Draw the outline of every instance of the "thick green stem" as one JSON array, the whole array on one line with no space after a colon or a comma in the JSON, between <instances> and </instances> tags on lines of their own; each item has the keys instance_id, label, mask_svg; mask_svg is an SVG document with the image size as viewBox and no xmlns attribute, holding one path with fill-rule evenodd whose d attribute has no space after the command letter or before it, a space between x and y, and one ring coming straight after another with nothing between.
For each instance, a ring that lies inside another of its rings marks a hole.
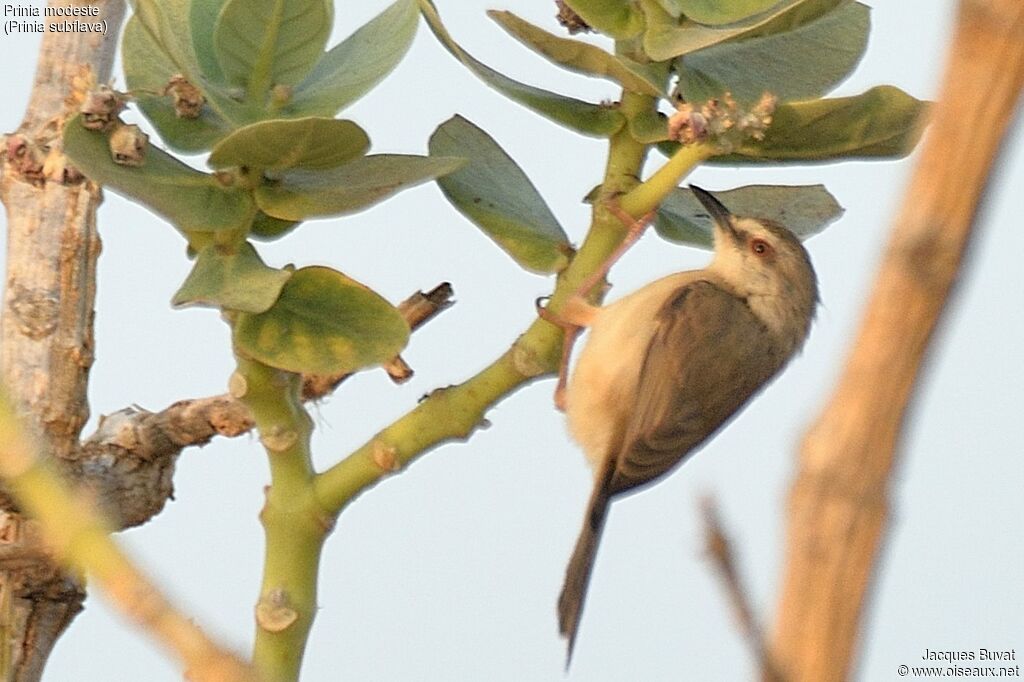
<instances>
[{"instance_id":1,"label":"thick green stem","mask_svg":"<svg viewBox=\"0 0 1024 682\"><path fill-rule=\"evenodd\" d=\"M428 450L450 440L466 438L482 423L486 409L531 380L554 372L557 368L560 329L538 319L500 358L469 380L459 385L436 390L409 413L380 432L360 448L340 462L316 477L315 490L323 508L338 511L353 498L385 475L393 472Z\"/></svg>"},{"instance_id":2,"label":"thick green stem","mask_svg":"<svg viewBox=\"0 0 1024 682\"><path fill-rule=\"evenodd\" d=\"M583 281L602 266L626 236L628 227L607 209L607 202L627 193L638 185L639 179L648 151L648 146L635 140L626 125L610 138L608 159L600 191L593 204L592 222L585 239L569 268L560 276L558 284L549 304L550 310L557 312L564 301L578 290ZM655 108L655 101L652 97L624 91L620 109L627 118Z\"/></svg>"},{"instance_id":3,"label":"thick green stem","mask_svg":"<svg viewBox=\"0 0 1024 682\"><path fill-rule=\"evenodd\" d=\"M704 143L681 146L666 163L647 180L637 186L620 198L619 205L626 212L635 217L640 217L656 209L679 184L682 179L700 163L715 155L716 150L713 145Z\"/></svg>"},{"instance_id":4,"label":"thick green stem","mask_svg":"<svg viewBox=\"0 0 1024 682\"><path fill-rule=\"evenodd\" d=\"M539 318L499 359L463 384L435 391L410 412L380 432L348 457L316 477L315 484L316 495L324 509L337 512L356 496L382 478L438 445L454 439L465 439L482 422L487 409L531 380L555 373L560 356L561 330ZM591 227L583 244L569 266L560 276L548 308L556 311L590 274L599 269L627 235L627 226L607 209L607 202L619 196L630 196L643 186L638 179L649 147L635 140L626 126L610 138L608 159L599 199L595 200ZM652 176L658 188L645 196L630 213L638 217L647 212L642 208L658 194L655 207L670 190L662 187L669 174L679 178L706 156L692 153L685 157L678 155L666 164L672 170ZM655 108L654 98L625 92L621 104L622 111L627 115Z\"/></svg>"},{"instance_id":5,"label":"thick green stem","mask_svg":"<svg viewBox=\"0 0 1024 682\"><path fill-rule=\"evenodd\" d=\"M256 633L253 662L268 682L293 682L298 679L305 647L315 614L319 561L323 543L333 524L333 515L324 511L314 493L310 440L313 424L301 401L301 379L299 375L274 369L255 361L239 358L237 370L231 379L231 392L250 409L269 459L272 484L266 489L266 502L261 515L266 540L263 581L256 611Z\"/></svg>"}]
</instances>

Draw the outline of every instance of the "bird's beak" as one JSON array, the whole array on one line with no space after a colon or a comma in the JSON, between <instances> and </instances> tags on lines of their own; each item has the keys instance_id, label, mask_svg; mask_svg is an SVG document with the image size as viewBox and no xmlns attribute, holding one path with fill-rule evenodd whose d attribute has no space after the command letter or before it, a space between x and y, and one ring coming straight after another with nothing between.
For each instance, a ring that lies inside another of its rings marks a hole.
<instances>
[{"instance_id":1,"label":"bird's beak","mask_svg":"<svg viewBox=\"0 0 1024 682\"><path fill-rule=\"evenodd\" d=\"M727 234L735 239L738 235L733 223L733 217L729 210L716 199L712 194L701 188L691 184L690 188L694 195L702 205L708 212L715 226L717 232L723 233Z\"/></svg>"}]
</instances>

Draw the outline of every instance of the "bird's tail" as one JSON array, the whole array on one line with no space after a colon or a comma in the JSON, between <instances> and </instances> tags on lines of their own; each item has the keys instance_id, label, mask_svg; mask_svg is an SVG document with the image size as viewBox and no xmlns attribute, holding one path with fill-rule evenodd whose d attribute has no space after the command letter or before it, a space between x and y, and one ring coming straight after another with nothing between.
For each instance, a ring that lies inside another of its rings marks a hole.
<instances>
[{"instance_id":1,"label":"bird's tail","mask_svg":"<svg viewBox=\"0 0 1024 682\"><path fill-rule=\"evenodd\" d=\"M587 590L611 497L609 490L612 476L614 472L614 461L606 461L601 471L590 499L582 528L566 571L565 581L558 602L560 632L567 640L567 651L566 668L570 665Z\"/></svg>"}]
</instances>

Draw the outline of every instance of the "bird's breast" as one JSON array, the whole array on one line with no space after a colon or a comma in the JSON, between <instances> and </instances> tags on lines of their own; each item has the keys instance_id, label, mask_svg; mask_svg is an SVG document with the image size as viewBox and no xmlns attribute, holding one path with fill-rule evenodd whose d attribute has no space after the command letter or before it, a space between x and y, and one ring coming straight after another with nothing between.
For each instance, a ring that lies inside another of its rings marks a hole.
<instances>
[{"instance_id":1,"label":"bird's breast","mask_svg":"<svg viewBox=\"0 0 1024 682\"><path fill-rule=\"evenodd\" d=\"M673 291L695 279L694 272L684 272L665 277L599 310L590 328L588 337L578 359L566 392L566 411L570 432L583 448L588 460L596 470L611 450L620 447L629 414L635 406L639 376L648 346L656 330L658 311Z\"/></svg>"}]
</instances>

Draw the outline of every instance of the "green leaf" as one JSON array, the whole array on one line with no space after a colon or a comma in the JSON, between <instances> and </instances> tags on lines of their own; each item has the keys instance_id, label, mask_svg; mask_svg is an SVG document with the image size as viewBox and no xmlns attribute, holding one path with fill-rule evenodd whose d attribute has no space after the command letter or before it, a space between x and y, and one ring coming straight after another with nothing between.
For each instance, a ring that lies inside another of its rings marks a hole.
<instances>
[{"instance_id":1,"label":"green leaf","mask_svg":"<svg viewBox=\"0 0 1024 682\"><path fill-rule=\"evenodd\" d=\"M145 205L186 233L194 231L246 230L253 219L255 208L251 194L236 187L224 187L211 175L199 172L182 163L153 145L148 146L142 167L132 167L116 164L111 157L108 134L85 129L81 124L80 116L75 116L64 127L64 150L73 164L91 179Z\"/></svg>"},{"instance_id":2,"label":"green leaf","mask_svg":"<svg viewBox=\"0 0 1024 682\"><path fill-rule=\"evenodd\" d=\"M734 215L772 220L785 226L802 239L813 236L842 216L843 209L823 185L786 186L774 185L753 185L713 193ZM672 191L659 208L656 215L655 228L659 235L670 241L709 248L713 246L713 226L707 211L689 189L678 188Z\"/></svg>"},{"instance_id":3,"label":"green leaf","mask_svg":"<svg viewBox=\"0 0 1024 682\"><path fill-rule=\"evenodd\" d=\"M767 12L728 26L707 26L687 20L677 21L670 15L653 12L649 16L643 39L644 51L655 61L664 61L724 42L742 40L787 32L817 19L831 11L847 0L785 0Z\"/></svg>"},{"instance_id":4,"label":"green leaf","mask_svg":"<svg viewBox=\"0 0 1024 682\"><path fill-rule=\"evenodd\" d=\"M172 65L173 69L165 75L157 90L161 89L169 76L179 74L202 91L209 105L221 118L232 126L254 120L259 117L259 111L242 105L239 100L233 99L227 91L223 91L207 78L207 74L200 68L199 58L194 47L191 30L191 18L192 0L133 0L132 5L134 10L133 19L137 19L142 31L149 37L144 45L162 53L163 66Z\"/></svg>"},{"instance_id":5,"label":"green leaf","mask_svg":"<svg viewBox=\"0 0 1024 682\"><path fill-rule=\"evenodd\" d=\"M596 30L610 37L617 39L623 39L630 38L638 34L643 28L643 16L638 7L628 0L564 0L566 4L590 26Z\"/></svg>"},{"instance_id":6,"label":"green leaf","mask_svg":"<svg viewBox=\"0 0 1024 682\"><path fill-rule=\"evenodd\" d=\"M671 61L642 63L635 61L624 55L619 55L617 59L624 67L635 74L658 90L659 96L663 97L670 79L673 74Z\"/></svg>"},{"instance_id":7,"label":"green leaf","mask_svg":"<svg viewBox=\"0 0 1024 682\"><path fill-rule=\"evenodd\" d=\"M398 155L371 155L327 171L300 169L284 171L273 181L255 188L255 197L258 207L269 215L283 220L303 220L309 218L355 213L381 201L399 191L428 181L451 172L463 163L463 159Z\"/></svg>"},{"instance_id":8,"label":"green leaf","mask_svg":"<svg viewBox=\"0 0 1024 682\"><path fill-rule=\"evenodd\" d=\"M171 301L174 306L198 305L254 313L264 312L274 304L287 280L292 276L291 272L266 266L250 243L245 242L232 254L218 245L210 245L200 251L192 270Z\"/></svg>"},{"instance_id":9,"label":"green leaf","mask_svg":"<svg viewBox=\"0 0 1024 682\"><path fill-rule=\"evenodd\" d=\"M250 236L263 241L270 241L281 237L295 229L301 223L298 221L290 221L272 217L261 211L257 211L250 230Z\"/></svg>"},{"instance_id":10,"label":"green leaf","mask_svg":"<svg viewBox=\"0 0 1024 682\"><path fill-rule=\"evenodd\" d=\"M209 158L210 165L214 167L243 166L262 169L279 170L294 168L325 169L339 166L364 155L371 144L366 133L352 121L327 118L308 117L299 119L279 119L260 122L238 129L215 146Z\"/></svg>"},{"instance_id":11,"label":"green leaf","mask_svg":"<svg viewBox=\"0 0 1024 682\"><path fill-rule=\"evenodd\" d=\"M214 48L214 31L219 14L227 0L192 0L190 10L190 22L193 44L197 59L202 72L209 80L221 83L227 82Z\"/></svg>"},{"instance_id":12,"label":"green leaf","mask_svg":"<svg viewBox=\"0 0 1024 682\"><path fill-rule=\"evenodd\" d=\"M763 12L778 4L778 0L732 0L725 2L718 0L674 0L675 6L688 18L701 24L714 25L729 24L743 20Z\"/></svg>"},{"instance_id":13,"label":"green leaf","mask_svg":"<svg viewBox=\"0 0 1024 682\"><path fill-rule=\"evenodd\" d=\"M227 0L220 12L213 36L216 56L229 83L247 88L251 100L258 101L273 85L295 85L303 80L321 57L331 29L333 3L329 0Z\"/></svg>"},{"instance_id":14,"label":"green leaf","mask_svg":"<svg viewBox=\"0 0 1024 682\"><path fill-rule=\"evenodd\" d=\"M174 65L177 73L184 74L189 81L198 84L200 71L191 36L190 10L192 0L132 0L133 16L143 28L155 44L160 46Z\"/></svg>"},{"instance_id":15,"label":"green leaf","mask_svg":"<svg viewBox=\"0 0 1024 682\"><path fill-rule=\"evenodd\" d=\"M432 155L460 156L469 160L465 167L437 181L443 192L456 208L479 227L521 266L534 272L547 273L557 272L566 266L571 247L564 231L528 177L492 138L465 118L455 116L440 126L430 138L429 149Z\"/></svg>"},{"instance_id":16,"label":"green leaf","mask_svg":"<svg viewBox=\"0 0 1024 682\"><path fill-rule=\"evenodd\" d=\"M648 22L649 21L651 12L656 8L660 9L662 13L673 18L679 18L682 12L679 6L679 0L648 0L641 5L647 15Z\"/></svg>"},{"instance_id":17,"label":"green leaf","mask_svg":"<svg viewBox=\"0 0 1024 682\"><path fill-rule=\"evenodd\" d=\"M397 309L369 288L327 267L306 267L296 271L285 284L276 303L267 311L257 314L240 313L233 328L233 341L237 350L244 355L273 367L298 373L335 374L349 372L388 361L397 355L406 345L409 335L409 327Z\"/></svg>"},{"instance_id":18,"label":"green leaf","mask_svg":"<svg viewBox=\"0 0 1024 682\"><path fill-rule=\"evenodd\" d=\"M644 109L630 116L628 123L631 136L637 141L647 145L669 139L668 124L668 117L660 112L649 109Z\"/></svg>"},{"instance_id":19,"label":"green leaf","mask_svg":"<svg viewBox=\"0 0 1024 682\"><path fill-rule=\"evenodd\" d=\"M526 21L507 11L489 10L488 15L518 40L555 63L577 73L609 79L632 91L653 96L663 96L661 83L650 81L627 67L615 56L596 46L580 41L554 35Z\"/></svg>"},{"instance_id":20,"label":"green leaf","mask_svg":"<svg viewBox=\"0 0 1024 682\"><path fill-rule=\"evenodd\" d=\"M847 77L860 60L866 47L870 21L870 8L858 2L847 2L816 20L789 31L741 41L724 43L685 55L676 62L680 76L680 92L687 101L701 102L728 92L741 101L754 101L765 91L773 93L782 101L804 99L821 96Z\"/></svg>"},{"instance_id":21,"label":"green leaf","mask_svg":"<svg viewBox=\"0 0 1024 682\"><path fill-rule=\"evenodd\" d=\"M723 164L750 163L790 163L825 162L843 159L899 158L911 152L923 131L923 117L928 105L893 86L878 86L856 96L824 99L786 104L778 107L762 142L749 141L729 155L714 157L708 162ZM667 153L671 153L676 145L658 145Z\"/></svg>"},{"instance_id":22,"label":"green leaf","mask_svg":"<svg viewBox=\"0 0 1024 682\"><path fill-rule=\"evenodd\" d=\"M509 78L478 61L461 48L452 38L443 25L437 12L430 0L419 0L421 10L431 30L446 49L489 86L497 90L507 97L548 118L579 133L602 137L610 136L622 127L624 119L618 111L612 108L581 101L524 84Z\"/></svg>"},{"instance_id":23,"label":"green leaf","mask_svg":"<svg viewBox=\"0 0 1024 682\"><path fill-rule=\"evenodd\" d=\"M181 72L162 46L156 43L137 16L132 16L125 26L121 48L126 81L130 90L137 92L136 100L143 112L153 124L165 142L173 149L187 153L207 150L230 131L232 126L210 106L204 106L198 119L179 118L176 114L170 96L161 96L147 93L163 91L171 76Z\"/></svg>"},{"instance_id":24,"label":"green leaf","mask_svg":"<svg viewBox=\"0 0 1024 682\"><path fill-rule=\"evenodd\" d=\"M407 51L415 35L419 20L416 0L398 0L328 52L317 64L308 77L297 86L287 110L311 114L331 116L361 97L392 71Z\"/></svg>"}]
</instances>

